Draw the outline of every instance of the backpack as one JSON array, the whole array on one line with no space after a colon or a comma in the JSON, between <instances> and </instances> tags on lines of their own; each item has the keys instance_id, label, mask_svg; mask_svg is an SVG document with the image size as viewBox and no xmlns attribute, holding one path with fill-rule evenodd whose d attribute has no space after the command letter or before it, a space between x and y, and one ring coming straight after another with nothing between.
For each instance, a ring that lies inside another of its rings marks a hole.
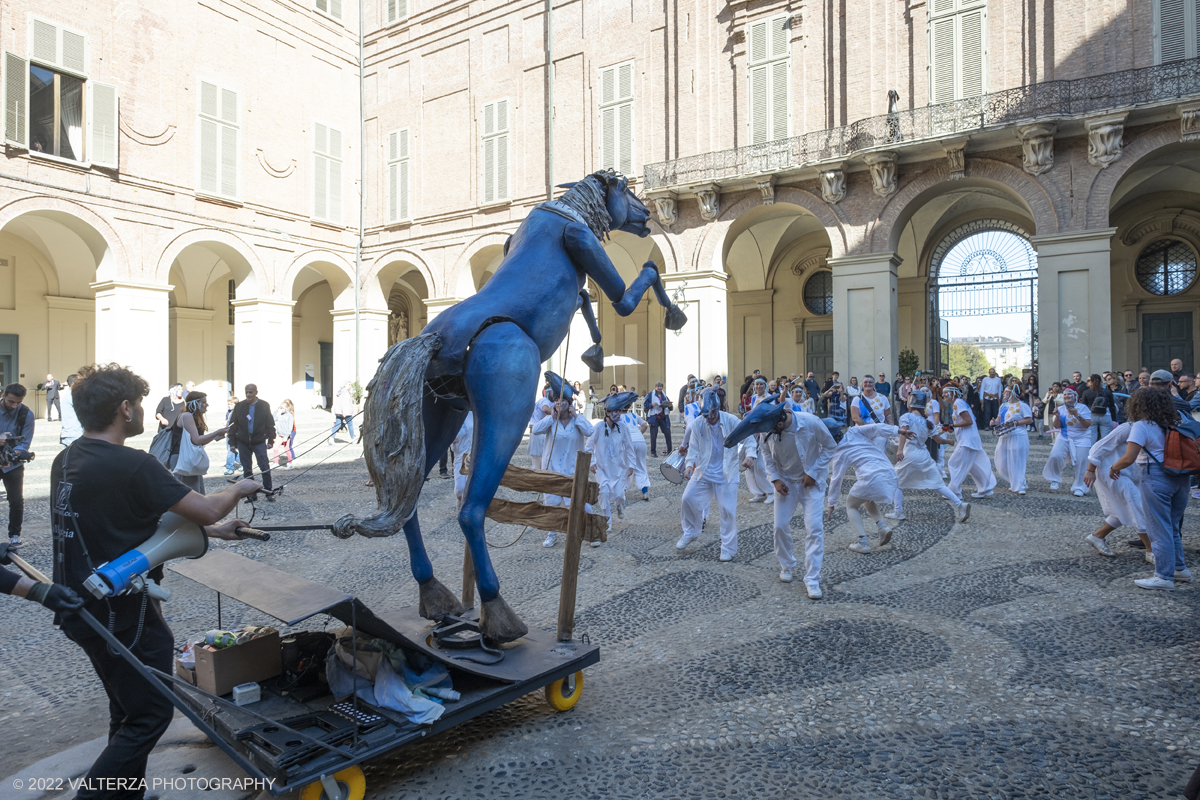
<instances>
[{"instance_id":1,"label":"backpack","mask_svg":"<svg viewBox=\"0 0 1200 800\"><path fill-rule=\"evenodd\" d=\"M1200 437L1200 423L1193 421L1181 421L1167 432L1165 437L1164 458L1161 462L1147 451L1147 455L1168 474L1174 476L1188 476L1200 474L1200 446L1197 441Z\"/></svg>"}]
</instances>

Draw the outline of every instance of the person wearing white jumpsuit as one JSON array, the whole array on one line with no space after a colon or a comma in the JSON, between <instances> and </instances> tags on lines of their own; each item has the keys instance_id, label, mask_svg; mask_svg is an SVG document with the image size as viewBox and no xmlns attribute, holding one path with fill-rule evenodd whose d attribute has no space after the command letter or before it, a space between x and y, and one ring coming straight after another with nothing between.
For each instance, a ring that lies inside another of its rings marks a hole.
<instances>
[{"instance_id":1,"label":"person wearing white jumpsuit","mask_svg":"<svg viewBox=\"0 0 1200 800\"><path fill-rule=\"evenodd\" d=\"M577 452L584 449L593 431L593 425L577 412L571 400L559 400L554 407L554 415L545 417L534 428L545 437L545 448L543 453L544 469L571 477L574 476ZM571 498L546 494L542 504L549 507L569 507ZM557 532L549 532L543 543L543 547L554 547L556 540ZM585 510L590 514L592 510L589 503Z\"/></svg>"},{"instance_id":2,"label":"person wearing white jumpsuit","mask_svg":"<svg viewBox=\"0 0 1200 800\"><path fill-rule=\"evenodd\" d=\"M760 434L760 454L774 493L774 549L781 566L780 581L791 582L797 563L793 550L791 520L798 506L802 505L806 536L804 550L806 592L811 599L821 599L820 576L824 547L824 503L830 463L838 446L827 424L813 415L795 411L785 402L781 404L762 403L745 418L730 438L735 440L741 435L753 436L755 431L767 430Z\"/></svg>"},{"instance_id":3,"label":"person wearing white jumpsuit","mask_svg":"<svg viewBox=\"0 0 1200 800\"><path fill-rule=\"evenodd\" d=\"M989 423L993 428L1011 423L1012 429L999 437L994 451L995 473L1009 484L1009 492L1024 496L1027 490L1027 482L1026 477L1029 446L1028 426L1033 422L1033 414L1028 404L1022 402L1014 389L1004 389L1003 400L996 418Z\"/></svg>"},{"instance_id":4,"label":"person wearing white jumpsuit","mask_svg":"<svg viewBox=\"0 0 1200 800\"><path fill-rule=\"evenodd\" d=\"M928 405L932 400L925 391L915 391L910 394L908 405L909 411L900 417L899 426L901 433L910 432L913 438L898 436L897 460L894 467L897 479L897 487L893 500L894 510L885 515L888 519L901 521L906 520L903 502L903 489L938 491L955 509L957 522L966 522L970 512L970 504L964 502L946 487L942 474L929 452L927 442L931 437L939 447L942 441L941 432L925 415Z\"/></svg>"},{"instance_id":5,"label":"person wearing white jumpsuit","mask_svg":"<svg viewBox=\"0 0 1200 800\"><path fill-rule=\"evenodd\" d=\"M846 505L847 516L858 534L858 541L850 544L848 549L863 554L871 553L871 549L859 509L863 506L875 522L879 536L879 545L885 545L890 541L891 533L878 508L878 504L892 502L897 489L897 477L893 466L878 444L879 440L899 435L899 429L895 425L872 423L849 427L838 446L832 461L832 475L828 494L830 515L835 508L847 470L853 468L856 480L850 489Z\"/></svg>"},{"instance_id":6,"label":"person wearing white jumpsuit","mask_svg":"<svg viewBox=\"0 0 1200 800\"><path fill-rule=\"evenodd\" d=\"M473 412L468 412L458 433L451 444L451 451L453 458L454 482L454 490L457 501L461 505L468 477L463 471L463 464L464 456L471 450L473 435Z\"/></svg>"},{"instance_id":7,"label":"person wearing white jumpsuit","mask_svg":"<svg viewBox=\"0 0 1200 800\"><path fill-rule=\"evenodd\" d=\"M770 504L774 502L774 490L768 478L761 455L760 438L756 435L749 435L738 445L739 457L739 463L745 472L747 486L751 496L749 502L754 503L764 502Z\"/></svg>"},{"instance_id":8,"label":"person wearing white jumpsuit","mask_svg":"<svg viewBox=\"0 0 1200 800\"><path fill-rule=\"evenodd\" d=\"M605 398L605 419L595 426L585 447L586 451L593 454L592 473L597 475L599 486L599 500L601 511L608 519L608 530L612 530L612 516L623 519L626 483L635 470L635 458L629 436L620 423L621 413L635 401L636 395L631 392L623 392ZM600 542L596 541L591 544L598 547Z\"/></svg>"},{"instance_id":9,"label":"person wearing white jumpsuit","mask_svg":"<svg viewBox=\"0 0 1200 800\"><path fill-rule=\"evenodd\" d=\"M789 399L786 403L790 411L816 415L815 404L813 400L807 396L806 390L801 386L798 385L792 388Z\"/></svg>"},{"instance_id":10,"label":"person wearing white jumpsuit","mask_svg":"<svg viewBox=\"0 0 1200 800\"><path fill-rule=\"evenodd\" d=\"M544 394L537 399L530 420L529 454L534 469L542 469L543 460L542 459L545 441L543 435L537 434L533 430L537 423L551 415L553 403Z\"/></svg>"},{"instance_id":11,"label":"person wearing white jumpsuit","mask_svg":"<svg viewBox=\"0 0 1200 800\"><path fill-rule=\"evenodd\" d=\"M956 387L948 386L943 389L943 397L951 406L952 423L955 436L954 451L947 461L950 477L949 490L961 498L963 484L968 476L975 482L976 490L971 497L978 498L992 497L996 482L990 460L984 451L974 415L967 403L959 397L959 391Z\"/></svg>"},{"instance_id":12,"label":"person wearing white jumpsuit","mask_svg":"<svg viewBox=\"0 0 1200 800\"><path fill-rule=\"evenodd\" d=\"M1043 470L1043 477L1050 482L1051 492L1059 489L1066 463L1070 460L1075 466L1075 474L1071 489L1074 496L1083 497L1089 491L1084 479L1091 440L1090 436L1091 414L1087 407L1077 402L1077 393L1071 389L1065 389L1063 393L1064 404L1056 409L1053 426L1059 433Z\"/></svg>"},{"instance_id":13,"label":"person wearing white jumpsuit","mask_svg":"<svg viewBox=\"0 0 1200 800\"><path fill-rule=\"evenodd\" d=\"M1102 555L1114 558L1116 554L1106 543L1105 536L1124 525L1132 525L1145 548L1145 560L1154 563L1151 545L1146 529L1140 485L1140 473L1136 470L1123 470L1115 482L1110 477L1111 467L1126 451L1132 424L1125 421L1090 447L1084 481L1089 486L1094 485L1105 517L1104 523L1096 532L1085 537L1085 541Z\"/></svg>"},{"instance_id":14,"label":"person wearing white jumpsuit","mask_svg":"<svg viewBox=\"0 0 1200 800\"><path fill-rule=\"evenodd\" d=\"M621 415L621 423L628 435L634 452L635 470L629 481L630 488L640 489L644 501L649 501L648 491L650 484L650 479L647 467L648 446L644 435L649 426L645 420L631 411L627 411Z\"/></svg>"},{"instance_id":15,"label":"person wearing white jumpsuit","mask_svg":"<svg viewBox=\"0 0 1200 800\"><path fill-rule=\"evenodd\" d=\"M677 550L682 550L700 536L706 510L715 495L719 506L720 516L720 561L731 561L737 553L737 532L736 510L739 481L738 464L738 451L736 447L724 448L724 442L740 422L736 417L719 409L719 399L716 392L706 392L703 398L702 414L690 423L684 473L688 481L682 497L681 520L683 534L676 544Z\"/></svg>"}]
</instances>

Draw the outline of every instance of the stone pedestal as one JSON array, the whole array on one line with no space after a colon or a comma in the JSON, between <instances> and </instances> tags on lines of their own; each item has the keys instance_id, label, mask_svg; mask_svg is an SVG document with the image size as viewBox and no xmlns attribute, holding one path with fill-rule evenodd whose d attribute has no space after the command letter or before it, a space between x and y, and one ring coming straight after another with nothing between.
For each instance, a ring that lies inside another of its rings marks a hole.
<instances>
[{"instance_id":1,"label":"stone pedestal","mask_svg":"<svg viewBox=\"0 0 1200 800\"><path fill-rule=\"evenodd\" d=\"M284 398L293 398L292 383L293 373L293 301L253 299L232 300L235 323L234 327L235 367L233 393L244 399L244 385L252 383L258 387L259 396L274 405Z\"/></svg>"},{"instance_id":2,"label":"stone pedestal","mask_svg":"<svg viewBox=\"0 0 1200 800\"><path fill-rule=\"evenodd\" d=\"M333 374L335 390L346 381L358 380L364 390L376 371L379 359L383 357L388 347L388 311L384 309L359 309L359 331L357 344L359 356L358 370L356 375L354 364L356 343L355 330L355 312L351 310L332 310L334 335L333 348Z\"/></svg>"},{"instance_id":3,"label":"stone pedestal","mask_svg":"<svg viewBox=\"0 0 1200 800\"><path fill-rule=\"evenodd\" d=\"M848 383L850 376L875 376L881 372L891 377L897 372L899 345L897 295L897 269L902 260L892 252L849 256L828 260L833 274L834 369L840 372L842 383Z\"/></svg>"},{"instance_id":4,"label":"stone pedestal","mask_svg":"<svg viewBox=\"0 0 1200 800\"><path fill-rule=\"evenodd\" d=\"M1110 368L1113 354L1112 337L1110 242L1116 228L1092 230L1032 237L1030 241L1038 253L1038 320L1040 385L1045 385L1077 370L1085 376Z\"/></svg>"},{"instance_id":5,"label":"stone pedestal","mask_svg":"<svg viewBox=\"0 0 1200 800\"><path fill-rule=\"evenodd\" d=\"M121 281L108 281L92 284L95 294L96 331L95 346L97 363L115 362L129 368L146 380L151 388L147 402L156 403L158 398L166 394L169 387L169 325L168 296L172 286ZM148 411L149 416L153 416L151 407Z\"/></svg>"},{"instance_id":6,"label":"stone pedestal","mask_svg":"<svg viewBox=\"0 0 1200 800\"><path fill-rule=\"evenodd\" d=\"M727 275L722 272L703 271L699 272L664 274L662 278L669 296L686 281L684 292L686 304L683 308L689 320L679 333L668 331L665 336L666 369L664 378L666 390L674 399L690 372L710 382L716 374L727 375L729 360L728 311L726 283ZM651 387L658 378L651 376L650 380Z\"/></svg>"}]
</instances>

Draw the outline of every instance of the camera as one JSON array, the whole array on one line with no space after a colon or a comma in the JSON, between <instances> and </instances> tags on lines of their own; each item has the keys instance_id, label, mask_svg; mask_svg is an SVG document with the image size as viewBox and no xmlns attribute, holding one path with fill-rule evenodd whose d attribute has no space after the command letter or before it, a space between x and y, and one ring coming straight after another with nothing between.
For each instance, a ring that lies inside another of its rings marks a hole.
<instances>
[{"instance_id":1,"label":"camera","mask_svg":"<svg viewBox=\"0 0 1200 800\"><path fill-rule=\"evenodd\" d=\"M10 433L0 437L0 463L7 465L11 465L16 463L33 461L36 453L19 451L16 449L20 442L19 438Z\"/></svg>"}]
</instances>

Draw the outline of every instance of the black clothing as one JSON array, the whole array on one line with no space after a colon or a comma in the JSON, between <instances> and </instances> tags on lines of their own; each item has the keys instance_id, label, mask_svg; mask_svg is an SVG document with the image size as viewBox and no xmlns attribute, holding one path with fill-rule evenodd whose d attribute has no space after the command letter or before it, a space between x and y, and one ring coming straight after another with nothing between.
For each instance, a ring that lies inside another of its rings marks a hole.
<instances>
[{"instance_id":1,"label":"black clothing","mask_svg":"<svg viewBox=\"0 0 1200 800\"><path fill-rule=\"evenodd\" d=\"M51 476L51 493L55 548L53 580L74 590L87 600L85 607L102 622L108 621L110 607L116 616L115 628L122 630L137 623L141 606L141 596L130 595L103 600L96 599L83 588L83 582L92 574L92 569L120 556L149 539L155 532L162 514L185 497L190 490L147 452L83 436L54 459ZM67 634L95 635L78 617L57 615L55 620ZM77 533L68 513L72 513L79 528ZM69 463L65 475L62 467L65 460ZM58 528L60 518L65 529Z\"/></svg>"},{"instance_id":2,"label":"black clothing","mask_svg":"<svg viewBox=\"0 0 1200 800\"><path fill-rule=\"evenodd\" d=\"M62 418L61 406L59 398L57 394L53 397L47 396L47 422L52 421L51 408L57 411L57 415L60 422Z\"/></svg>"},{"instance_id":3,"label":"black clothing","mask_svg":"<svg viewBox=\"0 0 1200 800\"><path fill-rule=\"evenodd\" d=\"M664 458L672 452L672 442L670 417L668 413L663 413L652 417L648 418L650 437L651 454L658 457L657 444L658 432L661 430L664 436L665 442Z\"/></svg>"},{"instance_id":4,"label":"black clothing","mask_svg":"<svg viewBox=\"0 0 1200 800\"><path fill-rule=\"evenodd\" d=\"M179 415L183 412L185 404L182 400L177 404L173 402L172 397L169 395L161 399L155 411L156 417L161 414L167 421L166 425L159 421L158 427L160 431L165 429L171 426Z\"/></svg>"},{"instance_id":5,"label":"black clothing","mask_svg":"<svg viewBox=\"0 0 1200 800\"><path fill-rule=\"evenodd\" d=\"M121 657L110 654L106 642L87 627L87 633L73 630L66 635L86 652L109 697L110 720L107 745L88 772L85 781L75 796L76 800L92 800L96 798L143 798L143 791L106 791L100 778L144 779L148 756L172 720L174 709L169 700L151 686ZM129 649L145 665L170 674L173 670L173 634L163 618L157 601L150 601L140 639ZM134 632L128 631L116 637L128 647L132 643Z\"/></svg>"},{"instance_id":6,"label":"black clothing","mask_svg":"<svg viewBox=\"0 0 1200 800\"><path fill-rule=\"evenodd\" d=\"M56 380L51 380L43 384L43 388L46 392L46 398L48 402L58 397L58 392L62 385Z\"/></svg>"},{"instance_id":7,"label":"black clothing","mask_svg":"<svg viewBox=\"0 0 1200 800\"><path fill-rule=\"evenodd\" d=\"M11 594L22 576L16 572L0 567L0 593L7 594Z\"/></svg>"},{"instance_id":8,"label":"black clothing","mask_svg":"<svg viewBox=\"0 0 1200 800\"><path fill-rule=\"evenodd\" d=\"M806 392L811 400L817 401L822 390L818 384L814 379L806 379L803 384Z\"/></svg>"},{"instance_id":9,"label":"black clothing","mask_svg":"<svg viewBox=\"0 0 1200 800\"><path fill-rule=\"evenodd\" d=\"M253 478L253 467L251 458L252 454L257 461L262 480L263 487L267 490L272 490L271 468L266 442L251 445L242 441L238 441L236 447L239 457L239 461L243 468L243 478Z\"/></svg>"},{"instance_id":10,"label":"black clothing","mask_svg":"<svg viewBox=\"0 0 1200 800\"><path fill-rule=\"evenodd\" d=\"M272 442L277 438L273 416L269 403L258 398L255 402L253 430L248 429L248 416L251 404L249 400L242 400L236 405L230 418L228 438L237 445L243 444L258 445L268 442ZM244 458L242 464L247 464Z\"/></svg>"},{"instance_id":11,"label":"black clothing","mask_svg":"<svg viewBox=\"0 0 1200 800\"><path fill-rule=\"evenodd\" d=\"M0 477L6 492L9 508L8 534L10 538L20 535L23 521L23 486L24 464L4 473Z\"/></svg>"}]
</instances>

